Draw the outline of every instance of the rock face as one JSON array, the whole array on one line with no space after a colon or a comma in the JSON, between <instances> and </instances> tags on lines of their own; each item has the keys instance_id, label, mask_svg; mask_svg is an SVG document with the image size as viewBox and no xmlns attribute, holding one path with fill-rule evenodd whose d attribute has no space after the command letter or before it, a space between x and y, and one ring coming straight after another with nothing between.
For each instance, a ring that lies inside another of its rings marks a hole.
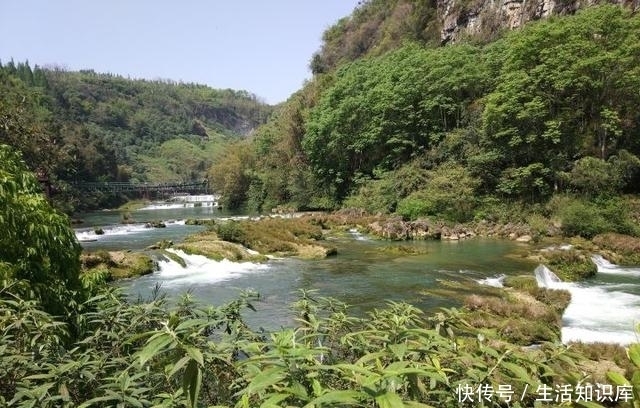
<instances>
[{"instance_id":1,"label":"rock face","mask_svg":"<svg viewBox=\"0 0 640 408\"><path fill-rule=\"evenodd\" d=\"M367 228L370 233L381 238L392 240L421 240L436 239L456 241L478 236L506 238L522 242L530 242L532 239L530 228L523 224L495 224L484 222L473 223L464 225L460 224L452 226L447 226L440 223L434 223L426 219L422 219L414 221L405 221L400 217L392 217L383 220L379 220L368 224Z\"/></svg>"},{"instance_id":2,"label":"rock face","mask_svg":"<svg viewBox=\"0 0 640 408\"><path fill-rule=\"evenodd\" d=\"M438 0L437 4L441 26L441 43L452 43L465 36L474 36L495 33L502 29L515 29L530 21L545 18L551 15L560 15L573 14L576 10L604 2L599 0L448 0ZM609 3L623 5L635 11L640 10L640 0L610 0Z\"/></svg>"}]
</instances>

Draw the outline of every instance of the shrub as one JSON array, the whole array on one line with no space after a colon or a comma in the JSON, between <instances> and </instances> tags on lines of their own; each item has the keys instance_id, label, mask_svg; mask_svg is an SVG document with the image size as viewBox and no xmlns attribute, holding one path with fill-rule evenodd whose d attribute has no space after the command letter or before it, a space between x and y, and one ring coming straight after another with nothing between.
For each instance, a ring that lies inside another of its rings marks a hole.
<instances>
[{"instance_id":1,"label":"shrub","mask_svg":"<svg viewBox=\"0 0 640 408\"><path fill-rule=\"evenodd\" d=\"M565 236L574 236L578 235L587 238L592 238L596 235L606 232L615 232L632 235L638 235L638 227L634 224L629 215L628 207L623 200L618 198L606 199L601 198L593 201L584 201L576 199L568 201L565 207L560 209L560 217L562 221L562 231Z\"/></svg>"},{"instance_id":2,"label":"shrub","mask_svg":"<svg viewBox=\"0 0 640 408\"><path fill-rule=\"evenodd\" d=\"M601 248L607 250L613 251L618 258L611 260L622 265L640 265L640 238L614 233L607 233L594 237L593 242Z\"/></svg>"},{"instance_id":3,"label":"shrub","mask_svg":"<svg viewBox=\"0 0 640 408\"><path fill-rule=\"evenodd\" d=\"M592 277L597 273L597 266L586 256L580 252L575 250L558 250L544 253L549 267L556 275L564 281L577 281Z\"/></svg>"},{"instance_id":4,"label":"shrub","mask_svg":"<svg viewBox=\"0 0 640 408\"><path fill-rule=\"evenodd\" d=\"M476 206L475 190L480 182L465 169L459 165L451 163L446 163L427 173L429 178L425 188L413 193L398 203L397 213L407 219L415 219L422 216L438 216L452 222L465 222L471 220Z\"/></svg>"},{"instance_id":5,"label":"shrub","mask_svg":"<svg viewBox=\"0 0 640 408\"><path fill-rule=\"evenodd\" d=\"M214 225L214 230L220 239L226 241L238 243L243 243L245 240L245 233L241 225L236 221L231 220L225 223L219 223Z\"/></svg>"},{"instance_id":6,"label":"shrub","mask_svg":"<svg viewBox=\"0 0 640 408\"><path fill-rule=\"evenodd\" d=\"M561 214L562 224L561 228L564 236L574 236L578 235L586 238L590 238L607 230L608 222L602 215L597 208L592 205L585 203L576 201L563 209Z\"/></svg>"}]
</instances>

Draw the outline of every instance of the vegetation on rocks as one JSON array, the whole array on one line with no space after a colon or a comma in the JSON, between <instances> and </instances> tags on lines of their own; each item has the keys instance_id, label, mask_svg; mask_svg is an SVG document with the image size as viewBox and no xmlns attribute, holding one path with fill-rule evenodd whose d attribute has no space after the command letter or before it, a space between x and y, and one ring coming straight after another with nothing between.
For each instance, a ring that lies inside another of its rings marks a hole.
<instances>
[{"instance_id":1,"label":"vegetation on rocks","mask_svg":"<svg viewBox=\"0 0 640 408\"><path fill-rule=\"evenodd\" d=\"M157 263L148 255L140 252L124 251L106 251L102 250L100 251L83 253L80 257L80 261L82 266L80 278L88 287L88 282L92 281L89 286L95 286L98 279L107 282L114 280L137 277L152 273L157 269Z\"/></svg>"},{"instance_id":2,"label":"vegetation on rocks","mask_svg":"<svg viewBox=\"0 0 640 408\"><path fill-rule=\"evenodd\" d=\"M617 385L633 385L634 405L640 401L640 344L627 347L627 363L620 360L619 350L559 346L560 317L569 300L566 292L536 288L529 277L506 278L507 289L470 297L462 310L444 309L430 317L407 303L392 303L361 316L350 315L347 305L303 291L291 309L295 324L269 333L254 330L243 321L245 310L254 308L250 294L222 306L199 306L188 294L172 305L156 293L151 299L132 303L106 280L152 271L154 263L144 254L103 252L83 255L68 222L39 192L43 189L27 168L41 170L58 192L56 200L64 209L118 201L100 194L81 198L70 181L182 179L208 175L228 207L322 209L354 205L364 208L308 217L219 222L170 249L156 249L180 264L176 251L232 260L264 260L268 254L319 258L336 252L323 240L327 227L356 228L390 239L461 238L481 234L536 240L559 233L590 239L606 254L635 262L638 251L637 199L623 195L640 193L639 47L640 21L638 15L607 5L532 24L488 44L469 42L441 48L431 48L434 8L426 3L403 13L402 2L368 1L325 33L323 51L311 60L315 77L289 99L251 139L220 148L266 120L270 109L245 92L217 91L194 85L129 80L88 71L73 73L5 63L0 70L0 143L0 163L0 405L22 407L73 407L134 406L138 407L367 406L394 407L457 406L465 387L510 385L521 399L508 406L534 407L538 386L579 385L596 378ZM579 279L596 272L583 249L542 253L549 266L564 279ZM507 406L495 393L481 404ZM612 359L606 371L599 360L604 353Z\"/></svg>"},{"instance_id":3,"label":"vegetation on rocks","mask_svg":"<svg viewBox=\"0 0 640 408\"><path fill-rule=\"evenodd\" d=\"M639 17L617 6L599 6L577 11L576 15L549 19L527 25L488 44L467 42L436 48L407 27L426 23L420 19L393 26L413 41L380 41L399 17L393 14L401 2L365 2L351 17L328 30L323 51L313 60L317 70L313 79L280 108L266 125L258 129L251 142L229 151L231 157L240 151L251 160L230 159L226 166L212 168L212 172L226 175L215 187L225 195L233 196L235 205L268 211L280 205L290 205L301 210L358 207L372 214L396 214L408 222L426 218L440 222L455 224L485 221L490 224L531 224L531 230L518 236L528 235L533 242L551 235L593 237L606 231L638 236L638 221L630 205L634 199L622 194L638 194L640 171L638 135L638 94L628 90L639 87L637 40L640 33ZM412 2L406 2L408 16L422 15ZM342 53L356 43L362 46L350 58ZM374 32L364 30L368 17ZM368 41L359 35L366 32L374 35Z\"/></svg>"},{"instance_id":4,"label":"vegetation on rocks","mask_svg":"<svg viewBox=\"0 0 640 408\"><path fill-rule=\"evenodd\" d=\"M599 235L593 239L593 243L603 250L603 255L613 262L622 265L629 266L640 265L640 238L614 233L609 233L605 234Z\"/></svg>"},{"instance_id":5,"label":"vegetation on rocks","mask_svg":"<svg viewBox=\"0 0 640 408\"><path fill-rule=\"evenodd\" d=\"M267 217L254 221L231 221L224 223L219 223L214 226L214 230L218 237L226 241L238 243L246 247L264 254L269 254L281 256L296 256L309 259L321 259L337 253L337 249L324 241L322 229L308 218L271 218Z\"/></svg>"},{"instance_id":6,"label":"vegetation on rocks","mask_svg":"<svg viewBox=\"0 0 640 408\"><path fill-rule=\"evenodd\" d=\"M558 250L546 251L542 253L542 258L545 263L558 277L564 281L578 281L590 278L596 275L597 271L597 267L590 258L590 254L574 249Z\"/></svg>"},{"instance_id":7,"label":"vegetation on rocks","mask_svg":"<svg viewBox=\"0 0 640 408\"><path fill-rule=\"evenodd\" d=\"M389 303L386 308L373 310L363 317L350 315L345 304L303 292L293 306L296 325L267 333L252 330L243 320L244 309L254 309L249 294L218 307L197 305L188 294L171 307L157 294L149 300L131 303L116 289L106 286L99 272L81 274L78 247L60 239L66 237L75 244L70 226L33 189L34 180L15 156L7 155L0 195L7 203L8 212L1 215L23 242L34 245L24 258L34 263L15 262L14 245L6 245L0 255L0 379L0 405L21 407L182 406L247 407L266 404L293 406L456 406L463 387L486 384L496 389L501 384L510 384L522 399L519 406L533 406L536 395L524 390L545 385L570 384L574 387L592 373L585 370L586 357L554 343L543 343L539 349L528 349L516 344L553 338L553 326L541 327L542 323L556 322L566 297L547 290L532 291L528 296L505 294L521 303L476 299L469 303L475 315L448 308L431 317L406 303ZM271 219L232 224L219 232L231 238L256 243L271 237L274 243L262 243L276 248L288 240L298 245L322 239L322 229L310 219ZM94 268L124 261L111 252L83 256L85 267ZM632 377L636 386L640 360L640 347L630 346L628 355L634 365ZM55 235L36 225L45 217L52 222L59 221ZM607 373L609 380L619 385L628 381L619 370ZM208 231L183 245L211 238L217 232ZM78 282L76 293L60 290L65 284ZM503 403L495 393L487 403L498 406ZM538 321L525 330L521 318ZM142 258L136 258L132 265L146 265ZM59 306L60 315L51 314L52 306ZM544 303L552 305L553 314L543 307ZM18 211L28 204L28 211Z\"/></svg>"},{"instance_id":8,"label":"vegetation on rocks","mask_svg":"<svg viewBox=\"0 0 640 408\"><path fill-rule=\"evenodd\" d=\"M223 240L214 232L210 231L206 231L188 237L184 241L173 246L174 249L183 251L188 254L201 255L211 259L219 261L225 259L232 261L264 261L267 259L264 255L252 253L244 246L240 244Z\"/></svg>"}]
</instances>

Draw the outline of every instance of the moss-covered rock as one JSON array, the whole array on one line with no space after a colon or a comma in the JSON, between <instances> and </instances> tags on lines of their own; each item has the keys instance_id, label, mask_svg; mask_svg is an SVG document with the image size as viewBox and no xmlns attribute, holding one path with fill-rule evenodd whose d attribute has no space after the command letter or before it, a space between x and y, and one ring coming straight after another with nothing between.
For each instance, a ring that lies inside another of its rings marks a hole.
<instances>
[{"instance_id":1,"label":"moss-covered rock","mask_svg":"<svg viewBox=\"0 0 640 408\"><path fill-rule=\"evenodd\" d=\"M558 342L561 335L562 314L570 302L570 294L566 291L539 288L530 286L530 281L523 279L513 279L512 283L527 289L517 290L510 288L503 291L497 296L483 296L473 295L468 297L465 302L466 313L465 318L473 327L493 331L506 341L517 344L526 345L547 341Z\"/></svg>"},{"instance_id":2,"label":"moss-covered rock","mask_svg":"<svg viewBox=\"0 0 640 408\"><path fill-rule=\"evenodd\" d=\"M176 253L163 250L161 253L161 255L171 260L172 260L180 265L184 268L188 267L187 266L186 261Z\"/></svg>"},{"instance_id":3,"label":"moss-covered rock","mask_svg":"<svg viewBox=\"0 0 640 408\"><path fill-rule=\"evenodd\" d=\"M564 281L579 281L593 277L597 272L597 267L590 258L590 254L574 249L562 250L546 251L543 256L547 265L558 277Z\"/></svg>"},{"instance_id":4,"label":"moss-covered rock","mask_svg":"<svg viewBox=\"0 0 640 408\"><path fill-rule=\"evenodd\" d=\"M104 280L108 281L141 276L152 273L157 269L157 263L150 257L144 253L127 251L95 251L97 252L83 253L81 256L82 274L97 274L104 276Z\"/></svg>"},{"instance_id":5,"label":"moss-covered rock","mask_svg":"<svg viewBox=\"0 0 640 408\"><path fill-rule=\"evenodd\" d=\"M385 246L378 250L388 255L393 256L402 256L423 255L428 253L427 248L423 246L407 245L391 245Z\"/></svg>"},{"instance_id":6,"label":"moss-covered rock","mask_svg":"<svg viewBox=\"0 0 640 408\"><path fill-rule=\"evenodd\" d=\"M153 244L146 248L147 250L151 250L164 249L169 248L173 246L173 241L164 239Z\"/></svg>"},{"instance_id":7,"label":"moss-covered rock","mask_svg":"<svg viewBox=\"0 0 640 408\"><path fill-rule=\"evenodd\" d=\"M603 256L611 262L624 266L633 266L640 265L640 238L622 234L612 233L597 235L593 240L593 243L598 246L601 251Z\"/></svg>"},{"instance_id":8,"label":"moss-covered rock","mask_svg":"<svg viewBox=\"0 0 640 408\"><path fill-rule=\"evenodd\" d=\"M185 225L195 226L196 225L212 226L216 224L216 220L212 219L186 219L185 221Z\"/></svg>"},{"instance_id":9,"label":"moss-covered rock","mask_svg":"<svg viewBox=\"0 0 640 408\"><path fill-rule=\"evenodd\" d=\"M537 282L534 276L530 275L520 275L516 276L506 276L502 284L506 287L512 288L516 290L525 291L529 291L533 290L538 287Z\"/></svg>"},{"instance_id":10,"label":"moss-covered rock","mask_svg":"<svg viewBox=\"0 0 640 408\"><path fill-rule=\"evenodd\" d=\"M198 239L189 239L182 243L175 245L173 249L181 250L188 254L201 255L213 260L220 260L225 259L237 262L241 261L252 262L261 262L268 259L266 256L250 252L246 248L239 244L223 241L212 237L211 239L204 239L201 235Z\"/></svg>"},{"instance_id":11,"label":"moss-covered rock","mask_svg":"<svg viewBox=\"0 0 640 408\"><path fill-rule=\"evenodd\" d=\"M279 256L296 256L306 259L319 259L336 254L338 249L324 242L324 236L321 227L309 217L301 217L299 218L265 218L258 220L228 221L223 223L217 223L212 231L204 233L207 234L216 233L216 238L231 243L235 243L261 253Z\"/></svg>"}]
</instances>

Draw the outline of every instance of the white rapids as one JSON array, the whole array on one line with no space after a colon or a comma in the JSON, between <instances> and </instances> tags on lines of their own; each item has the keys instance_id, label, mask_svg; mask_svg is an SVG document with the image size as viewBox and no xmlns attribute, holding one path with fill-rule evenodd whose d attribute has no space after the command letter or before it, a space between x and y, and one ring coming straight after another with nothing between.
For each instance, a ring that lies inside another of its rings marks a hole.
<instances>
[{"instance_id":1,"label":"white rapids","mask_svg":"<svg viewBox=\"0 0 640 408\"><path fill-rule=\"evenodd\" d=\"M194 255L188 254L180 250L168 249L166 250L185 260L186 267L171 259L167 258L160 261L158 275L163 281L163 286L169 287L176 286L181 286L204 285L232 279L244 274L259 273L267 270L271 267L266 264L247 262L233 262L226 259L219 261L212 260L202 255Z\"/></svg>"},{"instance_id":2,"label":"white rapids","mask_svg":"<svg viewBox=\"0 0 640 408\"><path fill-rule=\"evenodd\" d=\"M589 343L598 342L628 344L639 341L639 336L633 328L640 322L640 296L621 291L622 285L606 285L591 286L586 282L563 282L550 270L545 265L539 265L534 272L539 286L554 289L563 289L571 292L571 301L563 315L562 339L563 343L578 341ZM626 273L624 269L612 264L608 263L608 273ZM597 265L600 273L601 265Z\"/></svg>"}]
</instances>

